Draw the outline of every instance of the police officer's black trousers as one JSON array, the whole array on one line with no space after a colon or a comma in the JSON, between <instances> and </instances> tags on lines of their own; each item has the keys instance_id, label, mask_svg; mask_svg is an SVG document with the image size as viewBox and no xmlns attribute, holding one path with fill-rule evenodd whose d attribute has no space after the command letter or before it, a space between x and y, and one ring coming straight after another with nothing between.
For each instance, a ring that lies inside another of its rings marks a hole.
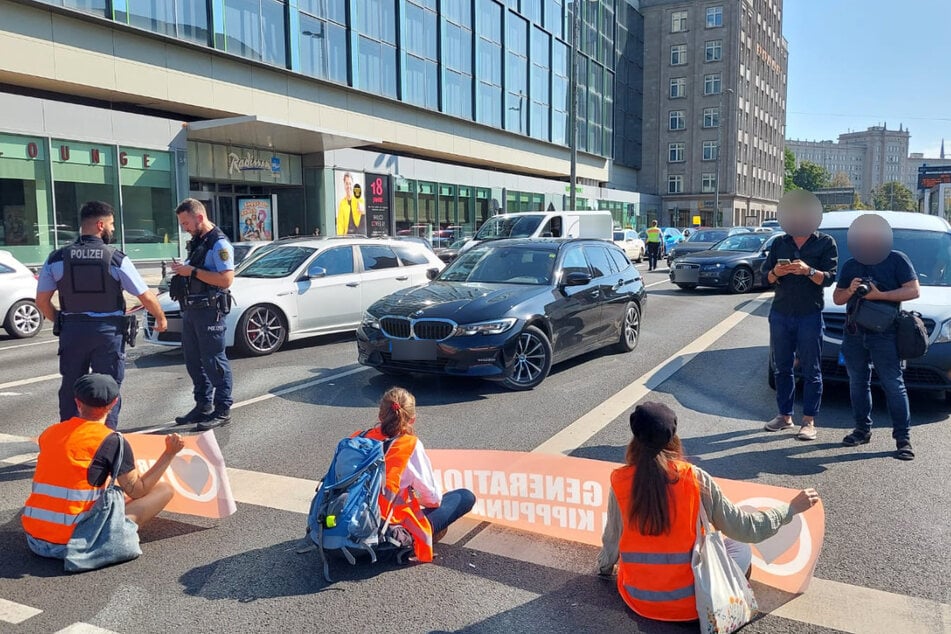
<instances>
[{"instance_id":1,"label":"police officer's black trousers","mask_svg":"<svg viewBox=\"0 0 951 634\"><path fill-rule=\"evenodd\" d=\"M195 403L200 406L214 405L215 409L229 409L232 404L232 375L229 361L225 353L225 316L220 314L215 307L194 307L184 310L182 316L182 347L186 368L193 382Z\"/></svg>"},{"instance_id":2,"label":"police officer's black trousers","mask_svg":"<svg viewBox=\"0 0 951 634\"><path fill-rule=\"evenodd\" d=\"M111 375L121 387L124 378L125 346L122 325L122 318L100 318L76 319L67 317L63 322L59 340L59 363L62 381L59 393L60 420L67 420L78 414L74 398L74 385L77 380L90 372ZM122 396L106 418L106 425L115 430L117 426Z\"/></svg>"}]
</instances>

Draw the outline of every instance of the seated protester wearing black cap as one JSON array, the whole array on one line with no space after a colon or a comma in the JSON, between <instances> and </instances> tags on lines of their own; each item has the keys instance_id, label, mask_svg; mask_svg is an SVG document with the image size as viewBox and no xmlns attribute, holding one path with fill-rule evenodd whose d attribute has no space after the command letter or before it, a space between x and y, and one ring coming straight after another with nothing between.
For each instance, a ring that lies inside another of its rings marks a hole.
<instances>
[{"instance_id":1,"label":"seated protester wearing black cap","mask_svg":"<svg viewBox=\"0 0 951 634\"><path fill-rule=\"evenodd\" d=\"M87 374L74 383L74 393L79 415L49 427L38 437L39 453L30 496L26 502L21 519L30 549L40 556L62 559L78 518L91 508L107 483L119 453L119 436L105 425L106 418L118 400L119 388L113 377L102 374ZM185 446L180 434L166 435L166 448L154 465L143 475L139 475L131 448L124 437L121 464L117 470L117 483L132 500L126 504L126 516L140 527L158 514L171 501L173 490L169 484L159 481L177 453Z\"/></svg>"},{"instance_id":2,"label":"seated protester wearing black cap","mask_svg":"<svg viewBox=\"0 0 951 634\"><path fill-rule=\"evenodd\" d=\"M607 521L602 538L603 547L598 559L599 575L611 575L617 563L617 586L622 598L633 611L647 618L668 621L692 621L698 619L691 562L701 503L714 526L729 538L725 540L729 554L749 576L752 549L746 544L762 541L774 535L797 514L807 510L820 499L814 489L803 490L791 504L752 513L739 509L723 496L718 486L706 472L685 462L677 429L677 415L663 403L649 402L636 407L629 419L633 437L627 447L626 465L612 472Z\"/></svg>"}]
</instances>

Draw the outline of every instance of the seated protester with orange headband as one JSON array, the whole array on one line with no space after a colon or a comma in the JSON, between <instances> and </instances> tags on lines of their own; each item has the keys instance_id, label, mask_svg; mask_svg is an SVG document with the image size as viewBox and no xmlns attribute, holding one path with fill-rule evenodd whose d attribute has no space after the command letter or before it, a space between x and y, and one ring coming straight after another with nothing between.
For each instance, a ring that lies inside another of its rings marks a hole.
<instances>
[{"instance_id":1,"label":"seated protester with orange headband","mask_svg":"<svg viewBox=\"0 0 951 634\"><path fill-rule=\"evenodd\" d=\"M457 489L444 494L435 478L430 460L421 441L415 434L416 410L415 397L407 390L395 387L388 390L381 399L379 410L379 424L366 432L365 437L383 442L393 439L385 455L386 477L385 486L391 494L396 494L392 507L384 494L379 497L381 516L385 518L392 512L391 525L403 528L412 537L414 554L420 562L430 562L433 557L433 544L445 535L448 526L470 511L475 502L475 495L467 489Z\"/></svg>"}]
</instances>

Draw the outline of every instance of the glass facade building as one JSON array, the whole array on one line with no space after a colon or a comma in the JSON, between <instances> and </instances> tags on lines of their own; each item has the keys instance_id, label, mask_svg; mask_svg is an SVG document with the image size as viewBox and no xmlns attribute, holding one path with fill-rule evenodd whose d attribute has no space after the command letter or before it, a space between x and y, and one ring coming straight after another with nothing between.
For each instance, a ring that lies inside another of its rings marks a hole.
<instances>
[{"instance_id":1,"label":"glass facade building","mask_svg":"<svg viewBox=\"0 0 951 634\"><path fill-rule=\"evenodd\" d=\"M633 0L345 0L43 0L48 4L79 10L119 22L431 110L477 122L550 143L566 145L570 94L569 69L574 7L579 7L578 77L578 150L613 159L624 167L640 167L640 74L642 63L642 25Z\"/></svg>"}]
</instances>

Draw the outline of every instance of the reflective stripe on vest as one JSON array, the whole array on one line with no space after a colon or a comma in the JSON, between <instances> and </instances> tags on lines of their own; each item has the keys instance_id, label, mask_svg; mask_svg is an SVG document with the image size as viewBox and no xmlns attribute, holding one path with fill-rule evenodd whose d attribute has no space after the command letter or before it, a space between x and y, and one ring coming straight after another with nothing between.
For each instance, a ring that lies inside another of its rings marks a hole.
<instances>
[{"instance_id":1,"label":"reflective stripe on vest","mask_svg":"<svg viewBox=\"0 0 951 634\"><path fill-rule=\"evenodd\" d=\"M660 239L662 232L659 228L654 227L646 229L647 241L653 243L660 242Z\"/></svg>"},{"instance_id":2,"label":"reflective stripe on vest","mask_svg":"<svg viewBox=\"0 0 951 634\"><path fill-rule=\"evenodd\" d=\"M70 501L95 501L100 496L101 490L97 489L86 490L82 489L74 489L53 485L33 482L32 492L36 494L57 498Z\"/></svg>"},{"instance_id":3,"label":"reflective stripe on vest","mask_svg":"<svg viewBox=\"0 0 951 634\"><path fill-rule=\"evenodd\" d=\"M670 510L671 524L668 532L660 535L644 535L627 520L636 472L632 465L618 469L611 474L611 486L625 520L619 542L618 590L625 603L638 614L651 619L671 621L689 621L698 619L694 594L694 579L691 565L696 536L700 499L700 488L691 466L680 461L672 463L678 480L670 485Z\"/></svg>"},{"instance_id":4,"label":"reflective stripe on vest","mask_svg":"<svg viewBox=\"0 0 951 634\"><path fill-rule=\"evenodd\" d=\"M69 542L76 523L93 505L101 493L102 487L94 487L88 483L88 470L99 448L112 431L101 423L91 422L75 417L69 420L53 425L45 430L39 437L39 454L33 480L32 492L25 504L21 522L25 531L33 538L54 544L65 544Z\"/></svg>"}]
</instances>

